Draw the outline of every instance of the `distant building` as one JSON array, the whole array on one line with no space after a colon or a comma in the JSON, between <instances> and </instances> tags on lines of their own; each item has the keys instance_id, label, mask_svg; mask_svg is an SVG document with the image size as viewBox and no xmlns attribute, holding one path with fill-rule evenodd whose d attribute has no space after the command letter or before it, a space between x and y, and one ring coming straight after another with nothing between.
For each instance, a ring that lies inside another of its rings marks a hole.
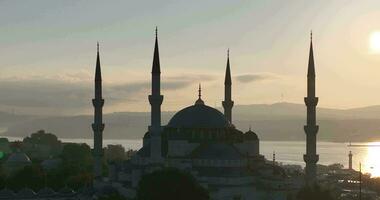
<instances>
[{"instance_id":1,"label":"distant building","mask_svg":"<svg viewBox=\"0 0 380 200\"><path fill-rule=\"evenodd\" d=\"M2 159L4 155L8 154L12 152L10 147L10 143L8 139L6 138L0 138L0 153L2 157L0 157L0 159Z\"/></svg>"},{"instance_id":2,"label":"distant building","mask_svg":"<svg viewBox=\"0 0 380 200\"><path fill-rule=\"evenodd\" d=\"M90 200L94 199L93 196L96 193L92 190L87 188L79 191L75 191L70 188L66 187L63 188L57 191L55 191L50 188L46 187L36 192L29 188L24 188L17 192L11 190L6 188L0 190L0 200L26 200L24 199L33 200Z\"/></svg>"},{"instance_id":3,"label":"distant building","mask_svg":"<svg viewBox=\"0 0 380 200\"><path fill-rule=\"evenodd\" d=\"M24 153L19 150L17 150L17 151L11 154L6 161L4 165L5 169L5 171L9 174L13 173L22 169L26 166L30 166L32 163L29 157Z\"/></svg>"},{"instance_id":4,"label":"distant building","mask_svg":"<svg viewBox=\"0 0 380 200\"><path fill-rule=\"evenodd\" d=\"M151 124L143 138L143 146L126 164L110 166L110 178L114 185L118 185L119 191L128 196L134 196L136 188L141 178L145 174L164 167L175 167L190 172L202 185L210 190L212 199L231 199L235 198L246 199L285 199L288 192L294 189L293 182L286 177L283 169L266 160L259 152L260 141L258 135L251 130L244 132L236 128L232 122L232 112L233 102L231 96L231 79L230 64L228 55L225 79L225 97L223 104L225 114L209 106L203 101L200 86L198 96L195 103L177 112L165 126L161 126L161 106L163 99L160 88L160 74L161 74L157 33L156 34L152 71L152 90L149 99L151 106Z\"/></svg>"},{"instance_id":5,"label":"distant building","mask_svg":"<svg viewBox=\"0 0 380 200\"><path fill-rule=\"evenodd\" d=\"M353 169L352 164L352 159L353 155L351 151L350 151L348 155L349 158L348 167L349 165L348 169L351 170Z\"/></svg>"}]
</instances>

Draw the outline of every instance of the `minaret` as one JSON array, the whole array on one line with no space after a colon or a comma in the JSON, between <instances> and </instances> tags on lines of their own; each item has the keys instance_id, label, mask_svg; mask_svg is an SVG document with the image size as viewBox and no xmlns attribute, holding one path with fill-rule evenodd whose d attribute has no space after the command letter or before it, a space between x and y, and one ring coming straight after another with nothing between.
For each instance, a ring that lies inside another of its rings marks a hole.
<instances>
[{"instance_id":1,"label":"minaret","mask_svg":"<svg viewBox=\"0 0 380 200\"><path fill-rule=\"evenodd\" d=\"M352 159L353 155L351 151L350 150L348 157L349 155L349 164L348 162L349 166L348 169L352 170L353 169L352 166Z\"/></svg>"},{"instance_id":2,"label":"minaret","mask_svg":"<svg viewBox=\"0 0 380 200\"><path fill-rule=\"evenodd\" d=\"M275 173L276 159L276 155L274 150L272 156L273 161L272 159L273 175Z\"/></svg>"},{"instance_id":3,"label":"minaret","mask_svg":"<svg viewBox=\"0 0 380 200\"><path fill-rule=\"evenodd\" d=\"M315 96L315 74L314 61L312 39L312 32L311 34L311 40L310 45L309 58L307 78L307 97L304 98L305 104L307 108L307 123L305 127L304 125L304 130L306 134L306 153L304 156L304 160L306 163L305 171L306 175L305 180L307 184L312 184L316 182L316 170L317 172L316 164L320 158L316 153L316 136L319 128L316 124L316 108L318 101L318 97Z\"/></svg>"},{"instance_id":4,"label":"minaret","mask_svg":"<svg viewBox=\"0 0 380 200\"><path fill-rule=\"evenodd\" d=\"M161 105L163 101L163 96L160 91L160 73L161 75L160 69L159 50L158 45L157 28L156 26L155 34L156 34L152 68L152 78L151 95L149 95L149 101L151 105L151 124L149 130L151 133L151 137L150 141L151 147L151 157L156 160L161 158Z\"/></svg>"},{"instance_id":5,"label":"minaret","mask_svg":"<svg viewBox=\"0 0 380 200\"><path fill-rule=\"evenodd\" d=\"M227 55L227 63L225 77L225 83L224 81L225 89L225 94L224 101L222 101L222 103L224 110L224 114L227 120L231 123L232 123L232 108L234 104L231 97L231 85L232 87L231 76L230 66L229 57L229 50L228 48Z\"/></svg>"},{"instance_id":6,"label":"minaret","mask_svg":"<svg viewBox=\"0 0 380 200\"><path fill-rule=\"evenodd\" d=\"M99 54L99 42L97 45L97 56L95 76L95 97L92 101L94 108L94 124L93 122L92 127L94 134L94 147L93 151L94 161L94 177L97 179L101 177L102 175L103 147L103 144L102 146L103 141L102 134L103 136L104 124L102 118L102 109L104 104L104 100L102 97L102 85L101 70Z\"/></svg>"}]
</instances>

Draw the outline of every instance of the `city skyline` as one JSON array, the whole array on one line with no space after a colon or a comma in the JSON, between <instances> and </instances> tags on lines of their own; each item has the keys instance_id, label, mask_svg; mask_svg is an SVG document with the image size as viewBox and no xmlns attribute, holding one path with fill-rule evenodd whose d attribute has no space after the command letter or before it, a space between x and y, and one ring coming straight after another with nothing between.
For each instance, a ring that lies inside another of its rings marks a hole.
<instances>
[{"instance_id":1,"label":"city skyline","mask_svg":"<svg viewBox=\"0 0 380 200\"><path fill-rule=\"evenodd\" d=\"M0 199L53 199L152 200L160 199L191 200L233 200L256 199L291 200L329 200L380 199L380 160L378 156L380 144L380 93L379 65L380 59L380 0L326 0L310 1L298 0L278 1L214 0L192 1L184 0L136 1L130 0L92 1L78 0L54 1L46 0L24 1L0 0L0 117Z\"/></svg>"},{"instance_id":2,"label":"city skyline","mask_svg":"<svg viewBox=\"0 0 380 200\"><path fill-rule=\"evenodd\" d=\"M47 3L43 1L30 5L6 1L0 2L2 11L2 23L5 27L0 48L1 69L0 80L0 92L9 94L0 100L0 110L31 114L62 114L66 115L91 113L92 106L88 102L92 93L91 89L96 41L100 42L101 47L104 85L105 113L121 111L149 111L146 95L149 90L149 81L155 25L159 28L161 55L161 66L166 72L162 74L163 80L163 94L171 99L179 94L183 98L172 101L165 101L162 106L163 111L176 110L196 100L198 83L202 83L203 97L207 105L220 107L223 99L223 76L228 47L231 49L231 66L234 83L232 90L237 104L269 104L282 101L298 103L302 103L305 95L306 72L309 32L313 28L317 66L317 95L324 99L319 103L319 107L342 108L351 108L379 104L380 96L371 91L380 89L380 81L376 79L378 55L373 49L377 46L368 44L371 38L380 28L373 20L380 15L375 8L378 2L368 0L366 4L346 1L290 2L237 2L221 1L217 8L213 7L213 1L207 1L201 5L180 1L176 2L166 1L159 4L152 2L119 2L126 7L100 3L89 6L86 2ZM8 13L16 8L26 12ZM104 14L100 11L113 9L116 11ZM186 12L188 7L197 14ZM144 10L143 15L133 10ZM270 14L270 10L276 11L275 15ZM334 21L329 17L335 16Z\"/></svg>"}]
</instances>

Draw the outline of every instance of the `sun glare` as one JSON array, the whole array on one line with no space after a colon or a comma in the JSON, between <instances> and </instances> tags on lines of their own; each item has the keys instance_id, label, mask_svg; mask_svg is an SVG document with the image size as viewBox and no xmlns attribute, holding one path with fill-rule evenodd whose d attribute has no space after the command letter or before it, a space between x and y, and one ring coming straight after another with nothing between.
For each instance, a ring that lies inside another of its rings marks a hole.
<instances>
[{"instance_id":1,"label":"sun glare","mask_svg":"<svg viewBox=\"0 0 380 200\"><path fill-rule=\"evenodd\" d=\"M370 142L372 143L368 143L367 152L367 154L364 159L362 165L363 171L371 174L371 176L376 177L380 177L380 159L378 159L378 157L380 149L380 142Z\"/></svg>"},{"instance_id":2,"label":"sun glare","mask_svg":"<svg viewBox=\"0 0 380 200\"><path fill-rule=\"evenodd\" d=\"M371 53L375 53L380 54L380 31L376 31L371 34L369 42L370 48Z\"/></svg>"}]
</instances>

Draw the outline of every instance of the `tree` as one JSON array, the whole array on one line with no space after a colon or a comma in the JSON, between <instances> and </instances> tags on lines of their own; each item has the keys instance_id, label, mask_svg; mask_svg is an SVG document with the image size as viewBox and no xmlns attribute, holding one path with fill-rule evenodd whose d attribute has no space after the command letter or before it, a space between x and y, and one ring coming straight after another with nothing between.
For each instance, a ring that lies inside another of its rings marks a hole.
<instances>
[{"instance_id":1,"label":"tree","mask_svg":"<svg viewBox=\"0 0 380 200\"><path fill-rule=\"evenodd\" d=\"M87 144L83 144L69 143L70 144L65 144L63 148L62 155L63 162L66 164L73 165L77 165L83 168L88 168L92 166L92 162L93 162L92 158L91 149Z\"/></svg>"},{"instance_id":2,"label":"tree","mask_svg":"<svg viewBox=\"0 0 380 200\"><path fill-rule=\"evenodd\" d=\"M30 166L25 166L22 170L18 171L14 174L7 178L6 183L7 187L8 187L14 190L18 190L22 188L26 187L30 188L34 190L38 190L42 188L43 187L45 182L44 177L45 175L42 168L38 165L32 165Z\"/></svg>"},{"instance_id":3,"label":"tree","mask_svg":"<svg viewBox=\"0 0 380 200\"><path fill-rule=\"evenodd\" d=\"M151 173L143 176L139 183L136 196L137 200L152 200L156 199L175 200L209 200L209 195L208 191L201 186L194 178L193 176L188 173L183 172L177 169L169 168L165 168L167 169L158 170Z\"/></svg>"},{"instance_id":4,"label":"tree","mask_svg":"<svg viewBox=\"0 0 380 200\"><path fill-rule=\"evenodd\" d=\"M26 152L32 159L33 160L41 160L39 161L52 157L54 157L60 154L62 150L62 145L60 140L58 140L57 136L51 133L47 133L43 130L40 130L35 133L32 133L30 137L25 137L23 140L22 146L23 152Z\"/></svg>"},{"instance_id":5,"label":"tree","mask_svg":"<svg viewBox=\"0 0 380 200\"><path fill-rule=\"evenodd\" d=\"M63 163L61 167L55 175L56 177L60 177L63 175L64 179L63 180L66 184L75 189L88 185L92 180L93 160L91 152L91 148L86 144L80 144L70 143L64 145L61 157L62 157Z\"/></svg>"},{"instance_id":6,"label":"tree","mask_svg":"<svg viewBox=\"0 0 380 200\"><path fill-rule=\"evenodd\" d=\"M0 159L1 159L7 154L11 153L11 150L9 140L6 138L0 138Z\"/></svg>"},{"instance_id":7,"label":"tree","mask_svg":"<svg viewBox=\"0 0 380 200\"><path fill-rule=\"evenodd\" d=\"M43 130L40 130L35 133L32 133L30 137L27 137L23 139L23 142L29 142L35 144L53 145L60 145L61 143L55 135L51 133L47 133Z\"/></svg>"},{"instance_id":8,"label":"tree","mask_svg":"<svg viewBox=\"0 0 380 200\"><path fill-rule=\"evenodd\" d=\"M107 148L105 150L105 156L108 162L118 162L122 161L126 159L126 155L125 148L121 145L107 145Z\"/></svg>"},{"instance_id":9,"label":"tree","mask_svg":"<svg viewBox=\"0 0 380 200\"><path fill-rule=\"evenodd\" d=\"M306 186L299 191L296 197L297 200L336 200L336 199L330 190L329 190L318 185L315 185L311 186Z\"/></svg>"}]
</instances>

